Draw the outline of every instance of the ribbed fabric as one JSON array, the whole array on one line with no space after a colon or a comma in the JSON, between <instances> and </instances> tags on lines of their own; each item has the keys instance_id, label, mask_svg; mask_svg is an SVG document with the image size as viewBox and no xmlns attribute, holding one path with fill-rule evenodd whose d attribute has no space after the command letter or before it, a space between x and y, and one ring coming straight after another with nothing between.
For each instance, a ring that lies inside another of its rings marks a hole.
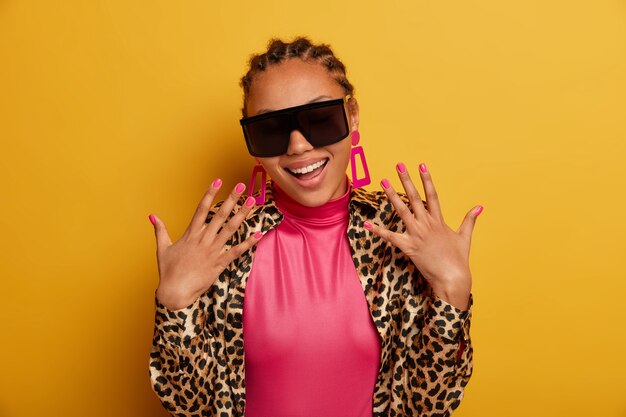
<instances>
[{"instance_id":1,"label":"ribbed fabric","mask_svg":"<svg viewBox=\"0 0 626 417\"><path fill-rule=\"evenodd\" d=\"M372 417L372 398L380 364L380 337L370 315L368 305L352 259L346 232L349 219L350 182L345 178L349 188L344 195L318 207L306 207L291 198L274 183L273 193L277 206L285 218L276 228L269 230L257 245L255 256L245 290L243 313L244 348L245 356L246 417Z\"/></svg>"}]
</instances>

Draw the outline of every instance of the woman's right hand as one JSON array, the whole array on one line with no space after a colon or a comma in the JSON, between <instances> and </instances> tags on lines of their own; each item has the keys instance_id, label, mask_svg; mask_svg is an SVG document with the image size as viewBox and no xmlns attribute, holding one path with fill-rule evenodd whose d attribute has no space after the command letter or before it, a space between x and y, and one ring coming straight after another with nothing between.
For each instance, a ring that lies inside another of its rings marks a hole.
<instances>
[{"instance_id":1,"label":"woman's right hand","mask_svg":"<svg viewBox=\"0 0 626 417\"><path fill-rule=\"evenodd\" d=\"M254 197L248 197L245 203L228 222L224 224L245 188L243 183L238 183L229 196L222 204L209 223L205 223L214 198L222 184L221 179L216 179L201 200L189 225L180 239L172 244L164 223L154 215L155 232L157 244L157 257L160 280L155 296L163 305L172 310L177 310L189 306L210 287L231 262L253 246L262 237L262 233L258 232L239 244L226 251L224 247L226 242L239 228L241 224L255 203Z\"/></svg>"}]
</instances>

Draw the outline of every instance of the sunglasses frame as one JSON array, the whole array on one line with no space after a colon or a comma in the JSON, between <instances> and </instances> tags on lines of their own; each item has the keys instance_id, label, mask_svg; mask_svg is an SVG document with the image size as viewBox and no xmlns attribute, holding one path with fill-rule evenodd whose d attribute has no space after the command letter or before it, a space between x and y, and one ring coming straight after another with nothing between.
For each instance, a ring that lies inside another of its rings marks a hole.
<instances>
[{"instance_id":1,"label":"sunglasses frame","mask_svg":"<svg viewBox=\"0 0 626 417\"><path fill-rule=\"evenodd\" d=\"M270 157L283 155L286 151L280 153L269 155L261 155L253 153L249 138L245 126L256 121L283 115L290 115L291 125L295 128L292 130L297 130L311 143L306 134L300 130L296 117L298 113L305 110L309 110L342 104L342 109L343 119L348 131L346 135L335 140L323 146L326 146L338 142L348 136L350 130L346 112L345 105L352 96L348 94L341 98L305 104L277 110L263 113L253 116L241 118L239 123L242 127L247 148L250 155L260 157ZM289 143L289 138L287 141L287 148Z\"/></svg>"}]
</instances>

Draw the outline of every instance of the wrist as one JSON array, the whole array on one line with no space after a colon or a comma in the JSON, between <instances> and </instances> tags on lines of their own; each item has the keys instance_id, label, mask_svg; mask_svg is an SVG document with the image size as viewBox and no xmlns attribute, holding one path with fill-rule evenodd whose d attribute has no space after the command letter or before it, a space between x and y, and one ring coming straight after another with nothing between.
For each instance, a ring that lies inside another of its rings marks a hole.
<instances>
[{"instance_id":1,"label":"wrist","mask_svg":"<svg viewBox=\"0 0 626 417\"><path fill-rule=\"evenodd\" d=\"M156 289L155 295L159 302L167 308L171 310L179 310L189 306L198 298L199 294L181 291L177 288L171 288L160 286Z\"/></svg>"},{"instance_id":2,"label":"wrist","mask_svg":"<svg viewBox=\"0 0 626 417\"><path fill-rule=\"evenodd\" d=\"M471 285L440 286L434 285L432 287L432 293L443 300L457 308L464 311L469 308L469 301L471 290Z\"/></svg>"}]
</instances>

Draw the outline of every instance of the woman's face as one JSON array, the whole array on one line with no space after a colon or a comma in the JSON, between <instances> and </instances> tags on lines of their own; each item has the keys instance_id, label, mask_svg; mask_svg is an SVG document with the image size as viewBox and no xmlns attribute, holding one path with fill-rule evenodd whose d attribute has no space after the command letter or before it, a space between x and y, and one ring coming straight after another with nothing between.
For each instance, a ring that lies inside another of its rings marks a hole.
<instances>
[{"instance_id":1,"label":"woman's face","mask_svg":"<svg viewBox=\"0 0 626 417\"><path fill-rule=\"evenodd\" d=\"M256 158L279 187L295 200L306 206L315 207L341 196L347 191L346 171L349 160L351 145L350 135L338 142L324 147L313 147L297 129L291 132L289 146L286 153L277 157ZM343 88L333 79L327 69L317 62L305 62L298 58L293 58L276 65L268 66L265 71L255 75L252 82L246 110L249 117L264 111L272 111L316 101L324 101L343 97L345 93ZM321 161L327 161L312 179L300 179L288 170L306 167ZM347 114L351 132L358 128L358 106L355 99L351 99L346 106Z\"/></svg>"}]
</instances>

